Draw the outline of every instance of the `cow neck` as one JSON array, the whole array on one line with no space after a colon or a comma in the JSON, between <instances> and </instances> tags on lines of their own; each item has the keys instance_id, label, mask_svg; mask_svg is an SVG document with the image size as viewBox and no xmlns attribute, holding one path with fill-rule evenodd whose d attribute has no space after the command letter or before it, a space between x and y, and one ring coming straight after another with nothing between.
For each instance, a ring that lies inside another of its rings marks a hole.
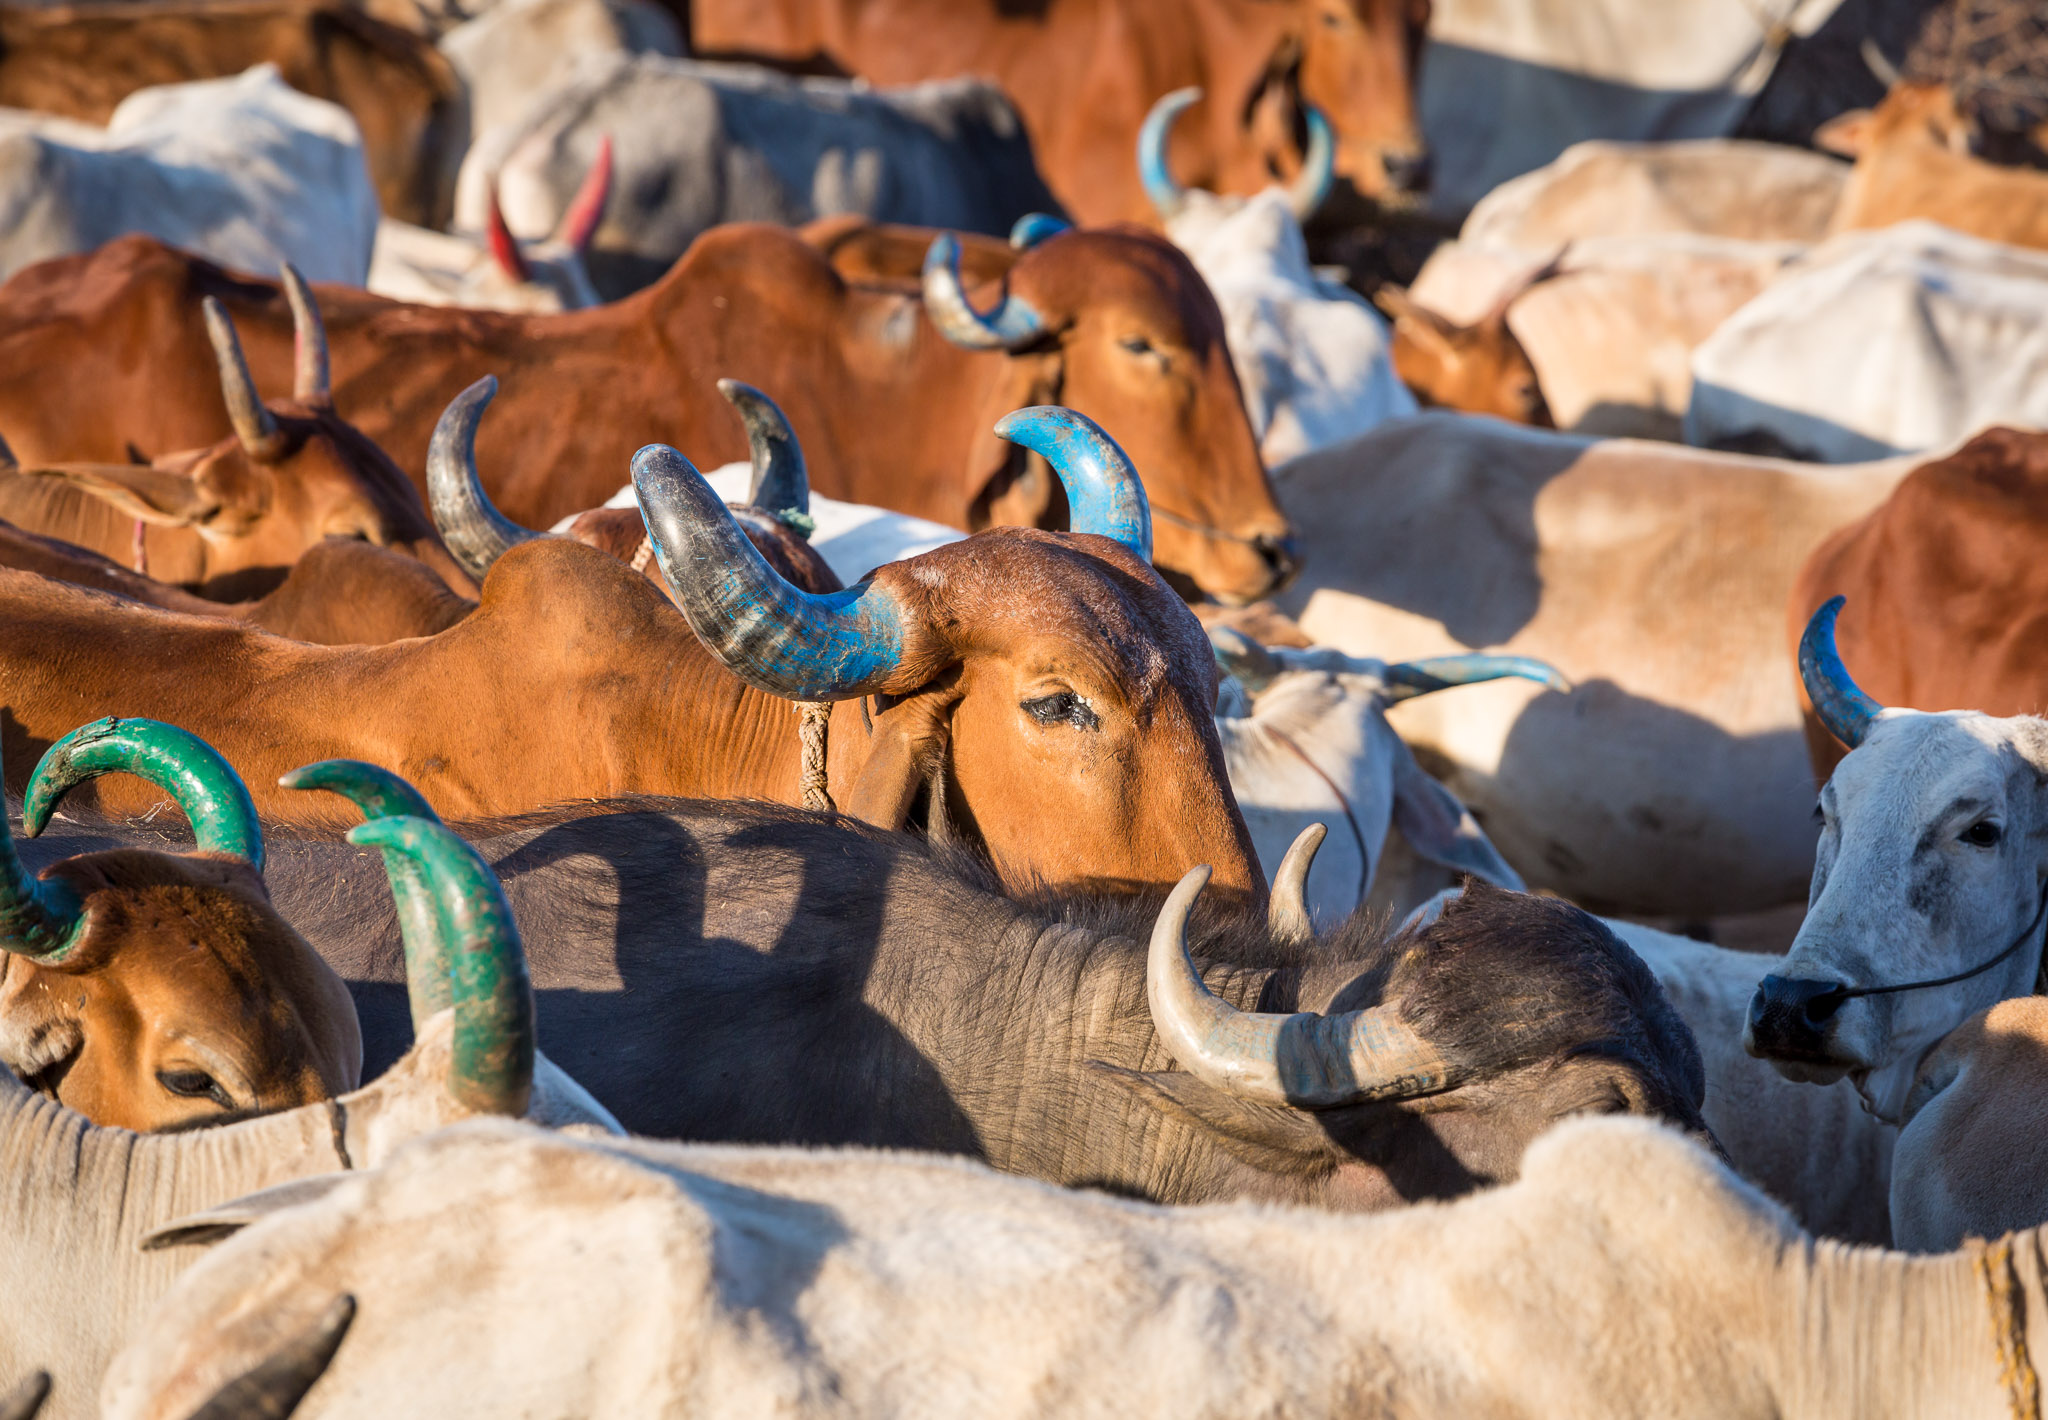
<instances>
[{"instance_id":1,"label":"cow neck","mask_svg":"<svg viewBox=\"0 0 2048 1420\"><path fill-rule=\"evenodd\" d=\"M206 542L194 529L145 525L140 542L137 536L138 520L84 489L53 477L17 475L0 478L0 517L29 530L94 551L125 568L135 569L139 557L146 557L145 575L173 586L202 584L208 577Z\"/></svg>"}]
</instances>

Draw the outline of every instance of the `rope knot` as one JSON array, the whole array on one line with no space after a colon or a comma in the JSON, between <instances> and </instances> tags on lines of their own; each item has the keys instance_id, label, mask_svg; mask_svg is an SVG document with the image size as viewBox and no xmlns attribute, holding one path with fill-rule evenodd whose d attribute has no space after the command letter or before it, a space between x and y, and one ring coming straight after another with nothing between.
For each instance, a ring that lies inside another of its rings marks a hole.
<instances>
[{"instance_id":1,"label":"rope knot","mask_svg":"<svg viewBox=\"0 0 2048 1420\"><path fill-rule=\"evenodd\" d=\"M802 807L811 811L831 812L837 810L828 789L827 761L828 735L832 707L829 701L798 701L795 706L800 718L799 733L801 748L800 786Z\"/></svg>"}]
</instances>

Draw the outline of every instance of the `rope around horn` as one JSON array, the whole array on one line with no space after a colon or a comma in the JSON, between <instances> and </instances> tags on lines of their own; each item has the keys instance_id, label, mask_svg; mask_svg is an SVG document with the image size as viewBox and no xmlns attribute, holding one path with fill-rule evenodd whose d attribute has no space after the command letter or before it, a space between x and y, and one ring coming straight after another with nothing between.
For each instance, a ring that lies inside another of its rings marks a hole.
<instances>
[{"instance_id":1,"label":"rope around horn","mask_svg":"<svg viewBox=\"0 0 2048 1420\"><path fill-rule=\"evenodd\" d=\"M2013 1236L2008 1235L1989 1245L1972 1239L1972 1263L1987 1300L2000 1369L2000 1376L2013 1420L2041 1420L2039 1381L2029 1356L2025 1334L2025 1297L2013 1264Z\"/></svg>"},{"instance_id":2,"label":"rope around horn","mask_svg":"<svg viewBox=\"0 0 2048 1420\"><path fill-rule=\"evenodd\" d=\"M800 785L802 806L809 811L831 812L837 810L828 789L827 762L827 742L832 706L828 701L799 701L795 707L800 716L799 732L801 747Z\"/></svg>"}]
</instances>

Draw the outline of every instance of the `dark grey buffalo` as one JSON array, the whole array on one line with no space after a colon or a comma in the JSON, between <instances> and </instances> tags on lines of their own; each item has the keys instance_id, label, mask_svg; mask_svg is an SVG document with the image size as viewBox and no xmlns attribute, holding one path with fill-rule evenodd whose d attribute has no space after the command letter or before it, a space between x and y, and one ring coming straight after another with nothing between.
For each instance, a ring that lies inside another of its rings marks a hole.
<instances>
[{"instance_id":1,"label":"dark grey buffalo","mask_svg":"<svg viewBox=\"0 0 2048 1420\"><path fill-rule=\"evenodd\" d=\"M880 91L852 81L790 77L747 66L699 63L649 54L588 58L571 77L533 101L520 119L483 133L464 162L457 192L457 227L485 231L493 188L512 231L533 236L555 230L609 134L617 164L613 192L585 263L600 293L611 300L654 281L710 225L759 220L796 224L841 213L891 222L1003 234L1025 213L1058 210L1035 165L1031 145L1015 110L994 86L967 78Z\"/></svg>"},{"instance_id":2,"label":"dark grey buffalo","mask_svg":"<svg viewBox=\"0 0 2048 1420\"><path fill-rule=\"evenodd\" d=\"M1191 874L1164 904L1074 897L1023 903L1000 895L976 865L912 838L778 806L640 799L466 830L500 874L526 943L544 1051L637 1133L688 1139L907 1147L968 1154L1007 1170L1177 1203L1251 1195L1355 1209L1452 1194L1516 1175L1524 1145L1562 1115L1584 1111L1649 1113L1702 1132L1703 1072L1694 1042L1645 966L1595 919L1563 903L1473 885L1430 927L1389 941L1364 917L1316 938L1214 910L1187 920L1202 874ZM406 1048L410 1020L390 886L377 855L332 842L295 842L271 832L267 875L275 905L351 984L362 1017L367 1077ZM74 829L24 844L31 854L78 850Z\"/></svg>"}]
</instances>

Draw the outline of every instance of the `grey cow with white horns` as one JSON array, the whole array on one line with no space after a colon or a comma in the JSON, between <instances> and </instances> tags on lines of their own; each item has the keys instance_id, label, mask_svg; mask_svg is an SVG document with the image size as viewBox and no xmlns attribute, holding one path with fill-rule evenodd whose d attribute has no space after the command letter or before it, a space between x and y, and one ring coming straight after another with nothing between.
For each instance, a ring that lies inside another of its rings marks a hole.
<instances>
[{"instance_id":1,"label":"grey cow with white horns","mask_svg":"<svg viewBox=\"0 0 2048 1420\"><path fill-rule=\"evenodd\" d=\"M43 1420L96 1416L100 1376L117 1346L198 1254L186 1243L214 1236L219 1220L189 1229L180 1223L239 1197L341 1170L374 1168L405 1141L473 1115L497 1115L617 1133L616 1120L536 1050L523 950L496 880L474 851L435 821L406 785L372 766L328 763L287 776L302 786L344 792L372 817L349 833L349 843L383 850L405 927L406 963L417 999L435 1008L412 1018L417 1040L375 1083L334 1100L182 1134L142 1135L96 1126L0 1071L0 1177L7 1179L6 1226L0 1233L0 1291L14 1299L0 1333L0 1377L11 1379L43 1370L52 1378Z\"/></svg>"},{"instance_id":2,"label":"grey cow with white horns","mask_svg":"<svg viewBox=\"0 0 2048 1420\"><path fill-rule=\"evenodd\" d=\"M1850 750L1821 792L1817 812L1821 824L1807 916L1785 961L1756 989L1743 1044L1791 1079L1824 1084L1849 1076L1873 1113L1889 1122L1900 1120L1920 1059L1938 1040L1994 1002L2041 990L2044 917L2048 917L2048 722L2033 716L1998 718L1975 712L1928 713L1879 705L1855 685L1836 650L1833 625L1844 600L1836 596L1815 613L1802 638L1798 663L1809 698L1822 722Z\"/></svg>"}]
</instances>

